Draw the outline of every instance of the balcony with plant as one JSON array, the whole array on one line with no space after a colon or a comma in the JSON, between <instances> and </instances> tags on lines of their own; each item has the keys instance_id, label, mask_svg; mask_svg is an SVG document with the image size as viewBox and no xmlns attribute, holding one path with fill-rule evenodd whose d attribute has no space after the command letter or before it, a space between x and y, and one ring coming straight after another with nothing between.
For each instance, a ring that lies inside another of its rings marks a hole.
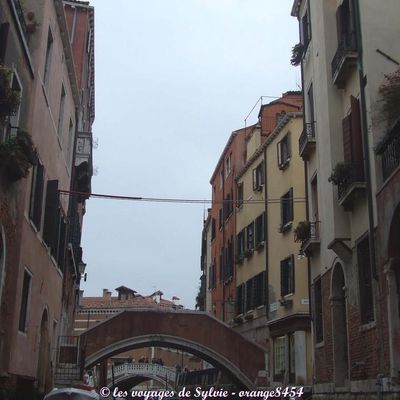
<instances>
[{"instance_id":1,"label":"balcony with plant","mask_svg":"<svg viewBox=\"0 0 400 400\"><path fill-rule=\"evenodd\" d=\"M36 164L37 160L36 154L31 137L26 131L18 130L16 136L9 138L0 144L0 175L10 182L15 182L28 176L30 167Z\"/></svg>"},{"instance_id":2,"label":"balcony with plant","mask_svg":"<svg viewBox=\"0 0 400 400\"><path fill-rule=\"evenodd\" d=\"M313 251L319 247L320 243L320 221L311 222L309 221L300 221L294 230L294 241L301 244L301 251L307 255L311 255Z\"/></svg>"},{"instance_id":3,"label":"balcony with plant","mask_svg":"<svg viewBox=\"0 0 400 400\"><path fill-rule=\"evenodd\" d=\"M336 164L328 180L329 182L338 187L338 200L340 205L343 206L345 211L352 211L354 202L365 192L366 187L364 169L363 163L345 163L341 162Z\"/></svg>"}]
</instances>

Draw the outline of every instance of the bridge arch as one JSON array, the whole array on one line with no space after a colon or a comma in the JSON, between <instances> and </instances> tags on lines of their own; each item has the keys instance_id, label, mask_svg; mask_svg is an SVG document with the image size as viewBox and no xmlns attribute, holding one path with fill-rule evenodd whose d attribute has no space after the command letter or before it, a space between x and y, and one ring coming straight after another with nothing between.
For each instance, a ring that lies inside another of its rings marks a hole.
<instances>
[{"instance_id":1,"label":"bridge arch","mask_svg":"<svg viewBox=\"0 0 400 400\"><path fill-rule=\"evenodd\" d=\"M174 386L169 382L165 382L161 377L157 376L152 376L144 374L131 374L119 378L115 380L115 384L120 390L124 391L128 391L141 383L151 380L154 380L158 382L162 385L167 385L168 390L174 390ZM112 382L108 384L109 389L113 386Z\"/></svg>"},{"instance_id":2,"label":"bridge arch","mask_svg":"<svg viewBox=\"0 0 400 400\"><path fill-rule=\"evenodd\" d=\"M160 383L165 387L165 384L169 390L173 390L175 386L177 375L175 368L166 367L158 364L148 363L126 363L115 366L113 372L108 370L108 379L110 382L108 386L111 388L112 384L111 380L114 375L114 380L115 386L118 386L122 390L129 390L133 387L143 382L150 380L154 380Z\"/></svg>"},{"instance_id":3,"label":"bridge arch","mask_svg":"<svg viewBox=\"0 0 400 400\"><path fill-rule=\"evenodd\" d=\"M80 335L81 350L84 357L85 368L89 368L98 363L112 356L131 349L152 346L176 348L186 351L198 356L224 371L238 386L248 388L256 387L259 371L266 371L266 359L265 350L260 346L246 339L228 326L207 313L195 311L179 311L175 310L161 311L157 309L143 309L141 310L125 310L91 328Z\"/></svg>"}]
</instances>

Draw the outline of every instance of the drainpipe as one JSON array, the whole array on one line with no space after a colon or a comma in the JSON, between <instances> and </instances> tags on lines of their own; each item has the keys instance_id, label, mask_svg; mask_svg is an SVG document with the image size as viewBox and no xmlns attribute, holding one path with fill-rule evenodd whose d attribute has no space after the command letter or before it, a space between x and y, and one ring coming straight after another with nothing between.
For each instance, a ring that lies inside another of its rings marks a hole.
<instances>
[{"instance_id":1,"label":"drainpipe","mask_svg":"<svg viewBox=\"0 0 400 400\"><path fill-rule=\"evenodd\" d=\"M378 335L379 365L379 373L377 379L378 390L377 388L378 399L382 399L382 392L380 388L382 384L384 359L383 348L383 341L382 318L380 307L381 297L378 273L376 263L376 248L374 220L373 197L369 151L368 126L366 108L365 87L367 83L366 77L364 77L362 37L361 27L360 6L359 0L354 0L355 22L358 51L358 60L357 64L359 76L361 115L361 119L362 141L364 157L364 166L366 179L368 215L369 229L369 246L370 254L371 274L375 281L376 307L375 306Z\"/></svg>"},{"instance_id":2,"label":"drainpipe","mask_svg":"<svg viewBox=\"0 0 400 400\"><path fill-rule=\"evenodd\" d=\"M267 149L268 148L264 147L264 192L265 208L264 229L265 247L264 245L265 253L265 274L266 272L265 279L266 286L265 295L266 319L269 320L270 311L269 300L269 258L268 235L268 194L267 163Z\"/></svg>"},{"instance_id":3,"label":"drainpipe","mask_svg":"<svg viewBox=\"0 0 400 400\"><path fill-rule=\"evenodd\" d=\"M225 322L225 285L224 278L225 244L225 213L224 215L225 207L225 181L224 158L223 156L222 163L222 213L221 211L222 219L222 243L223 247L222 252L222 265L220 265L220 270L222 274L222 276L220 276L220 280L222 284L222 321Z\"/></svg>"}]
</instances>

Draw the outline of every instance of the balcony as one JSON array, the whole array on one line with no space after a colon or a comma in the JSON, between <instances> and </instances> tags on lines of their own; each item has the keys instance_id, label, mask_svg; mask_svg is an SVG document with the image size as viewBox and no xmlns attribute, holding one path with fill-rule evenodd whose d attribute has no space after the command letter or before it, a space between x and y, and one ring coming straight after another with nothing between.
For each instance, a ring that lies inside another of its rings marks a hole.
<instances>
[{"instance_id":1,"label":"balcony","mask_svg":"<svg viewBox=\"0 0 400 400\"><path fill-rule=\"evenodd\" d=\"M399 167L400 163L400 117L392 128L377 147L376 149L376 153L381 156L382 167L383 181L386 181L393 172Z\"/></svg>"},{"instance_id":2,"label":"balcony","mask_svg":"<svg viewBox=\"0 0 400 400\"><path fill-rule=\"evenodd\" d=\"M357 199L364 195L366 189L366 185L364 172L364 168L363 164L345 164L346 168L346 175L340 181L337 186L338 186L338 196L339 204L344 207L345 211L352 211L354 203Z\"/></svg>"},{"instance_id":3,"label":"balcony","mask_svg":"<svg viewBox=\"0 0 400 400\"><path fill-rule=\"evenodd\" d=\"M305 253L308 256L312 255L312 253L320 247L320 221L311 222L307 221L301 221L297 226L294 232L295 238L294 237L295 242L301 242L301 252Z\"/></svg>"},{"instance_id":4,"label":"balcony","mask_svg":"<svg viewBox=\"0 0 400 400\"><path fill-rule=\"evenodd\" d=\"M315 125L315 121L311 123L306 123L303 131L299 139L299 155L304 159L302 160L307 160L311 154L315 149L316 145Z\"/></svg>"},{"instance_id":5,"label":"balcony","mask_svg":"<svg viewBox=\"0 0 400 400\"><path fill-rule=\"evenodd\" d=\"M92 151L93 147L92 138L92 132L78 132L77 137L75 159L75 170L76 190L87 193L90 193L91 189L91 179L93 174Z\"/></svg>"},{"instance_id":6,"label":"balcony","mask_svg":"<svg viewBox=\"0 0 400 400\"><path fill-rule=\"evenodd\" d=\"M358 55L356 37L355 32L348 35L343 36L339 42L338 48L331 63L333 83L339 87L337 88L343 88L350 71L356 66L357 62Z\"/></svg>"}]
</instances>

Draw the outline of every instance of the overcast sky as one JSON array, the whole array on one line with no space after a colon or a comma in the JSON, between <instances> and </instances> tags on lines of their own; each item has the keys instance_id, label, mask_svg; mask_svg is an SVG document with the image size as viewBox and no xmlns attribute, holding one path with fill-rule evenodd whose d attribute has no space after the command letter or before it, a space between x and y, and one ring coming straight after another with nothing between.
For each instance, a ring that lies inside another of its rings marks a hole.
<instances>
[{"instance_id":1,"label":"overcast sky","mask_svg":"<svg viewBox=\"0 0 400 400\"><path fill-rule=\"evenodd\" d=\"M100 146L94 151L94 164L99 171L92 181L92 192L135 196L209 199L211 194L210 178L231 131L244 127L244 119L261 95L278 96L286 90L299 90L300 72L290 65L291 47L298 42L298 21L290 15L292 0L91 0L95 13L96 118L93 130ZM204 205L161 204L89 199L83 229L84 260L87 264L88 281L82 285L86 296L100 295L103 288L113 289L123 284L146 296L156 289L162 290L167 299L177 295L186 307L193 308L199 285L201 237ZM248 125L256 121L258 107L248 120Z\"/></svg>"}]
</instances>

